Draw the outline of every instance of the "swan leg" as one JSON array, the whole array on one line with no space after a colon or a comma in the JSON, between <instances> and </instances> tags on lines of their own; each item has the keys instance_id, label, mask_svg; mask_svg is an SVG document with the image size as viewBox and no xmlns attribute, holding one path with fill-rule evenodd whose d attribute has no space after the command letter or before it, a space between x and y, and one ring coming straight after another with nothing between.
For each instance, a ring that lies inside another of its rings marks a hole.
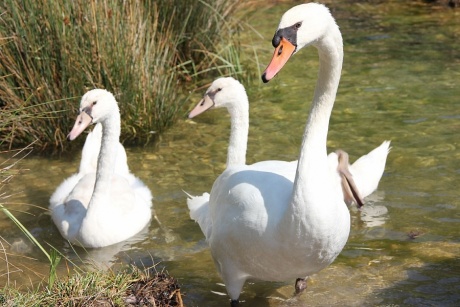
<instances>
[{"instance_id":1,"label":"swan leg","mask_svg":"<svg viewBox=\"0 0 460 307\"><path fill-rule=\"evenodd\" d=\"M230 303L230 305L231 307L235 307L239 306L239 301L238 299L234 300L232 299Z\"/></svg>"},{"instance_id":2,"label":"swan leg","mask_svg":"<svg viewBox=\"0 0 460 307\"><path fill-rule=\"evenodd\" d=\"M354 201L357 205L360 209L364 204L363 200L357 187L355 183L352 175L349 169L349 160L348 155L345 151L341 150L337 150L336 153L338 157L338 163L337 170L341 177L341 183L344 196L344 200L347 204L351 204Z\"/></svg>"},{"instance_id":3,"label":"swan leg","mask_svg":"<svg viewBox=\"0 0 460 307\"><path fill-rule=\"evenodd\" d=\"M227 262L223 265L217 261L219 265L220 270L222 278L226 287L227 292L231 300L231 306L238 306L239 301L239 297L242 291L242 289L246 280L247 276L243 273L231 262Z\"/></svg>"},{"instance_id":4,"label":"swan leg","mask_svg":"<svg viewBox=\"0 0 460 307\"><path fill-rule=\"evenodd\" d=\"M307 281L308 277L304 277L306 278L297 278L295 284L295 295L300 295L307 287Z\"/></svg>"}]
</instances>

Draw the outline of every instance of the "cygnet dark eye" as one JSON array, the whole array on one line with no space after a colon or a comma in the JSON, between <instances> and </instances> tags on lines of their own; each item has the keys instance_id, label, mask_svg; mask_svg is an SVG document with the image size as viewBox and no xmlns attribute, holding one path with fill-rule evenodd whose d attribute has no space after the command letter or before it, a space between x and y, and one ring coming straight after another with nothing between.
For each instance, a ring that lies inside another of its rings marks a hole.
<instances>
[{"instance_id":1,"label":"cygnet dark eye","mask_svg":"<svg viewBox=\"0 0 460 307\"><path fill-rule=\"evenodd\" d=\"M302 23L300 22L298 22L293 26L297 29L299 29L301 27Z\"/></svg>"},{"instance_id":2,"label":"cygnet dark eye","mask_svg":"<svg viewBox=\"0 0 460 307\"><path fill-rule=\"evenodd\" d=\"M95 101L91 104L93 104L93 106L97 104L97 101Z\"/></svg>"},{"instance_id":3,"label":"cygnet dark eye","mask_svg":"<svg viewBox=\"0 0 460 307\"><path fill-rule=\"evenodd\" d=\"M217 91L218 92L222 90L222 88L218 88Z\"/></svg>"}]
</instances>

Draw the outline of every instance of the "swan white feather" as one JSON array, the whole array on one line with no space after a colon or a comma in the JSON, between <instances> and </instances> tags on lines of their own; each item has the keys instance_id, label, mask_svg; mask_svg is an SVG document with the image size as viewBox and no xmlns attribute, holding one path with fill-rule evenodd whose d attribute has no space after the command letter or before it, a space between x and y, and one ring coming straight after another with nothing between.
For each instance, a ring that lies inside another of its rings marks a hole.
<instances>
[{"instance_id":1,"label":"swan white feather","mask_svg":"<svg viewBox=\"0 0 460 307\"><path fill-rule=\"evenodd\" d=\"M50 207L52 218L63 237L73 243L81 246L95 248L111 245L125 240L135 235L148 225L151 218L152 194L142 181L130 173L127 164L125 150L119 142L120 126L120 116L117 102L110 92L100 89L88 91L82 98L80 108L80 113L72 130L69 135L69 139L73 141L90 123L100 123L86 140L82 155L82 159L79 172L64 181L56 190L50 199ZM97 166L94 170L94 158L97 153ZM99 145L99 150L92 147Z\"/></svg>"},{"instance_id":2,"label":"swan white feather","mask_svg":"<svg viewBox=\"0 0 460 307\"><path fill-rule=\"evenodd\" d=\"M313 45L318 49L320 60L320 69L313 102L307 122L301 146L299 161L273 163L266 161L249 165L242 163L227 163L227 168L215 181L210 194L188 200L191 217L198 222L208 241L215 264L226 285L227 291L233 303L237 302L246 279L251 278L270 281L282 281L316 273L330 264L341 251L347 241L350 228L350 214L344 202L339 175L330 169L332 156L327 156L326 143L329 121L339 82L343 56L343 46L340 31L328 9L322 5L312 3L296 6L284 14L272 43L276 48L272 62L267 68L263 76L265 82L274 77L292 54L306 46ZM385 142L376 149L385 159L389 149L389 142ZM361 174L361 166L367 163L359 162L355 173L356 177ZM287 44L284 33L290 34L291 47ZM295 179L291 170L296 167Z\"/></svg>"},{"instance_id":3,"label":"swan white feather","mask_svg":"<svg viewBox=\"0 0 460 307\"><path fill-rule=\"evenodd\" d=\"M244 86L237 80L231 77L223 77L215 80L206 91L204 97L194 108L189 114L189 118L193 118L211 109L220 108L226 108L230 114L231 126L231 130L227 158L227 165L244 165L246 160L246 155L249 126L249 101ZM364 198L373 193L377 188L384 171L387 156L389 152L390 141L385 141L379 146L366 155L362 156L354 163L349 168L360 194ZM206 193L201 196L190 196L188 201L192 203L190 209L191 218L195 220L203 220L198 224L202 225L205 220L211 223L208 219L204 219L202 215L207 211L198 208L208 205L209 198L209 194ZM273 164L280 163L280 168L289 167L292 173L292 181L294 181L297 165L297 161L292 161L287 166L285 161L271 160L256 163L266 163ZM333 152L328 155L331 173L337 172L338 164L338 158L337 153ZM205 228L210 229L207 225Z\"/></svg>"},{"instance_id":4,"label":"swan white feather","mask_svg":"<svg viewBox=\"0 0 460 307\"><path fill-rule=\"evenodd\" d=\"M97 123L94 127L92 131L88 134L83 147L82 152L80 164L78 173L83 174L92 173L96 172L97 166L97 162L100 149L101 145L102 133L102 123ZM125 174L129 174L129 167L127 161L127 157L126 152L123 146L120 142L117 142L117 149L116 161L114 164L115 172L121 175Z\"/></svg>"}]
</instances>

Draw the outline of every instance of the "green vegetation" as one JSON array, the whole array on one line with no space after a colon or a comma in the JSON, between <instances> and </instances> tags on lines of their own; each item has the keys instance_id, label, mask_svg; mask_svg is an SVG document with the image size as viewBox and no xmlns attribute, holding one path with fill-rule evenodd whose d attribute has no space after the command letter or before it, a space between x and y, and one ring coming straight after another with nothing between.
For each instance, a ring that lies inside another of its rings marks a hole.
<instances>
[{"instance_id":1,"label":"green vegetation","mask_svg":"<svg viewBox=\"0 0 460 307\"><path fill-rule=\"evenodd\" d=\"M21 291L12 287L6 287L0 290L0 305L5 306L183 306L181 293L177 281L164 272L157 272L154 267L141 270L135 267L131 267L119 272L110 271L76 272L67 278L60 278L51 286L47 287L43 290L35 290Z\"/></svg>"},{"instance_id":2,"label":"green vegetation","mask_svg":"<svg viewBox=\"0 0 460 307\"><path fill-rule=\"evenodd\" d=\"M20 173L20 169L16 165L32 151L32 145L16 152L12 157L0 163L0 212L6 215L12 221L28 240L38 247L48 260L50 269L47 282L26 289L24 285L17 287L16 282L9 279L10 270L18 272L25 271L13 263L9 257L13 255L8 247L9 243L0 235L0 261L5 261L7 272L0 272L0 274L7 276L7 283L0 290L0 306L134 306L144 305L151 306L183 306L180 288L176 280L163 271L158 272L155 267L141 269L134 266L125 266L116 272L111 270L105 271L98 270L90 271L84 271L51 246L48 251L11 212L8 208L8 201L9 195L5 188L11 179ZM62 257L65 261L68 269L68 276L57 276L57 267Z\"/></svg>"},{"instance_id":3,"label":"green vegetation","mask_svg":"<svg viewBox=\"0 0 460 307\"><path fill-rule=\"evenodd\" d=\"M0 306L69 306L145 304L160 306L182 306L181 295L176 281L163 272L132 267L116 272L87 272L77 267L51 246L38 242L25 226L15 217L13 208L8 204L9 193L5 189L9 180L20 172L15 165L31 151L30 143L37 150L64 150L65 137L73 125L80 98L87 90L98 87L111 91L118 100L122 114L122 141L145 144L183 115L183 107L188 98L188 90L219 75L243 76L243 72L237 40L239 25L232 17L238 2L230 0L200 0L118 1L114 0L88 1L81 0L63 1L6 0L0 3L0 127L0 148L10 150L26 147L10 160L0 161L0 212L13 221L24 236L39 248L49 263L49 276L40 275L42 284L16 285L10 278L10 273L28 270L23 264L16 264L8 242L0 235L0 260L6 263L6 272L0 272L7 277L7 284L0 288ZM67 265L67 276L57 276L57 265Z\"/></svg>"},{"instance_id":4,"label":"green vegetation","mask_svg":"<svg viewBox=\"0 0 460 307\"><path fill-rule=\"evenodd\" d=\"M182 114L181 108L187 100L184 89L206 76L242 74L238 48L234 40L237 33L237 22L232 22L231 15L235 10L237 1L225 0L210 1L190 0L127 1L107 0L89 2L84 0L64 1L4 0L0 6L0 113L0 147L9 149L22 147L35 141L35 147L42 150L63 149L62 143L73 123L79 99L87 90L98 87L112 91L119 102L122 115L122 141L145 143L169 126Z\"/></svg>"}]
</instances>

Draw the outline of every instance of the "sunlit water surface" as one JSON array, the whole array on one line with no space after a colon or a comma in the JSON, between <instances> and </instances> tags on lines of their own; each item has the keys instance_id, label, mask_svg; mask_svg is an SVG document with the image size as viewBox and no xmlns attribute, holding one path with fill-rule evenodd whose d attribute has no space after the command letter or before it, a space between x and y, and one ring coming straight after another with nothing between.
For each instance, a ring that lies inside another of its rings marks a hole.
<instances>
[{"instance_id":1,"label":"sunlit water surface","mask_svg":"<svg viewBox=\"0 0 460 307\"><path fill-rule=\"evenodd\" d=\"M332 265L310 279L308 289L301 297L292 298L294 280L283 283L258 282L246 284L241 299L246 302L243 306L321 306L336 305L359 306L392 305L449 306L460 305L460 212L460 152L459 148L460 118L460 11L397 1L385 1L380 4L350 1L335 2L331 7L344 36L345 60L341 83L331 120L328 144L330 152L340 147L349 153L352 161L379 145L384 140L392 140L392 149L378 191L369 197L363 211L351 208L352 228L349 240L342 253ZM154 207L162 226L153 220L146 231L129 242L98 250L73 249L62 239L46 211L26 204L47 208L49 197L61 181L77 170L80 156L53 158L32 157L21 162L20 167L27 170L8 186L8 193L15 193L10 200L17 216L41 243L50 243L81 267L81 260L105 268L116 263L157 264L179 280L186 306L225 306L228 302L222 285L199 227L189 218L184 190L195 195L209 190L214 180L224 169L229 128L229 118L224 110L215 110L200 117L195 121L183 120L162 136L160 142L149 148L127 148L130 169L150 187L155 197ZM273 81L267 85L257 82L248 90L251 104L251 124L248 151L248 163L269 159L296 160L317 73L317 52L311 47L296 55ZM2 246L8 251L8 263L0 258L0 285L8 281L28 286L48 275L48 264L40 251L29 242L7 218L0 216L1 237L11 244ZM247 22L261 34L263 38L248 30L244 37L248 53L257 52L261 66L266 65L272 55L271 38L280 17L290 4L259 8ZM66 266L62 264L59 272L66 274Z\"/></svg>"}]
</instances>

